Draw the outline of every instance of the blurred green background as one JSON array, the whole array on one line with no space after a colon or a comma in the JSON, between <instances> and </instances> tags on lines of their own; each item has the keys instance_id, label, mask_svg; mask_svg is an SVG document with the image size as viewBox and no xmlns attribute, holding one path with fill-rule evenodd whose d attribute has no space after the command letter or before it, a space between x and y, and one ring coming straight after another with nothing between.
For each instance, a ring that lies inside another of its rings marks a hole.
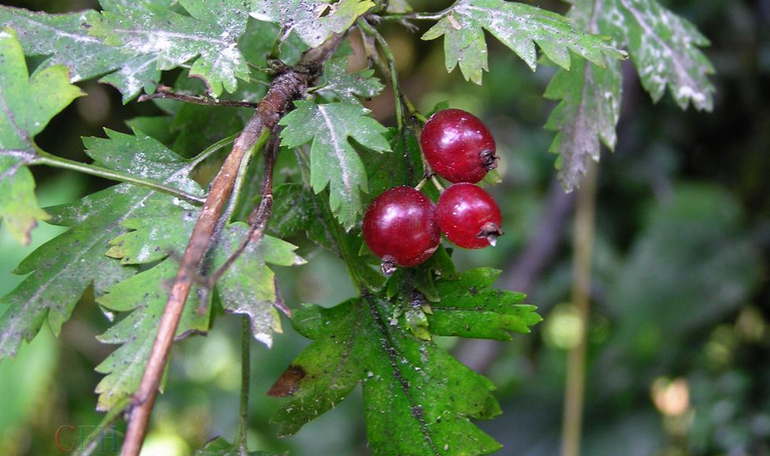
<instances>
[{"instance_id":1,"label":"blurred green background","mask_svg":"<svg viewBox=\"0 0 770 456\"><path fill-rule=\"evenodd\" d=\"M587 456L685 456L770 456L770 222L770 0L674 0L662 2L697 25L713 42L706 52L717 68L715 113L681 112L668 97L655 106L641 89L630 62L626 62L623 107L616 153L604 153L600 169L583 454ZM482 88L463 81L459 73L445 73L441 41L427 42L393 23L383 30L396 54L405 92L426 112L439 100L473 112L490 124L502 152L503 183L493 189L503 209L506 233L497 248L456 254L459 267L492 266L506 270L497 286L527 292L546 320L529 336L516 336L512 343L442 341L465 363L492 378L505 414L480 425L506 446L500 455L551 456L558 454L567 349L574 344L578 321L570 304L573 197L564 195L554 184L553 155L546 153L554 134L541 128L554 104L541 96L554 70L542 67L534 74L509 51L490 39L490 69ZM109 324L87 293L57 341L46 329L14 359L0 363L0 456L61 454L53 438L61 425L86 426L100 422L93 390L101 377L92 369L114 348L95 341ZM214 435L235 436L240 375L238 318L223 317L206 338L193 337L175 346L166 392L158 401L144 454L150 456L186 456ZM289 450L295 455L348 456L367 454L360 392L289 439L277 440L269 419L281 401L263 394L306 343L286 325L271 351L254 343L250 440L252 449ZM118 92L90 81L81 85L88 93L55 119L37 141L46 151L85 161L80 137L102 135L103 126L125 132L127 118L162 114L152 103L122 105ZM291 307L306 301L331 306L354 294L341 262L297 239L308 263L305 267L278 270L283 296ZM43 206L69 201L110 183L64 172L35 168ZM32 247L19 247L0 226L0 293L5 294L22 280L10 272L31 249L56 235L61 228L43 225L34 231ZM57 13L95 6L94 0L5 0L3 4ZM388 92L368 104L378 119L392 126L392 98ZM449 2L422 0L417 9L439 10ZM541 1L533 3L564 13L566 3ZM224 126L220 138L232 133L234 126ZM361 65L360 52L350 64Z\"/></svg>"}]
</instances>

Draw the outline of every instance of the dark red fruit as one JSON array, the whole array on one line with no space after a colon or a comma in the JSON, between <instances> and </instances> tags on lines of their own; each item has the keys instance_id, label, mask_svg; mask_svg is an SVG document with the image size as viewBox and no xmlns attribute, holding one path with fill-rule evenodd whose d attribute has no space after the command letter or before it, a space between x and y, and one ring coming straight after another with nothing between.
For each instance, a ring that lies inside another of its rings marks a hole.
<instances>
[{"instance_id":1,"label":"dark red fruit","mask_svg":"<svg viewBox=\"0 0 770 456\"><path fill-rule=\"evenodd\" d=\"M434 114L424 126L420 139L423 152L428 162L437 174L454 183L461 182L477 183L482 180L489 170L496 168L497 164L496 147L495 142L489 130L478 118L465 111L457 109L446 109Z\"/></svg>"},{"instance_id":2,"label":"dark red fruit","mask_svg":"<svg viewBox=\"0 0 770 456\"><path fill-rule=\"evenodd\" d=\"M458 246L469 249L483 248L496 243L497 237L503 234L501 230L501 214L497 204L491 195L476 185L465 183L459 183L451 186L442 193L439 199L437 207L437 216L439 226L449 240Z\"/></svg>"},{"instance_id":3,"label":"dark red fruit","mask_svg":"<svg viewBox=\"0 0 770 456\"><path fill-rule=\"evenodd\" d=\"M436 207L432 201L422 193L414 188L402 186L390 189L374 200L367 210L363 222L363 233L365 242L374 253L383 259L382 268L384 274L392 274L395 270L395 266L411 267L425 262L436 250L440 242L440 232L436 218Z\"/></svg>"}]
</instances>

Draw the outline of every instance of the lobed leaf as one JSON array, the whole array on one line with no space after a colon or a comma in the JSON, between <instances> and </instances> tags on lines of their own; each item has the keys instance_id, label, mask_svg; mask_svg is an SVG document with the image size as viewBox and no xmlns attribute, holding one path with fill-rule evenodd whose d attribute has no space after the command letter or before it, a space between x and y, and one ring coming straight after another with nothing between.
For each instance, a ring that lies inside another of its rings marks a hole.
<instances>
[{"instance_id":1,"label":"lobed leaf","mask_svg":"<svg viewBox=\"0 0 770 456\"><path fill-rule=\"evenodd\" d=\"M76 98L85 95L80 89L70 83L67 69L62 66L50 67L37 72L30 78L23 52L15 31L5 26L0 32L0 221L4 221L11 235L21 243L28 244L30 240L30 233L39 221L48 219L49 215L39 207L34 191L35 185L32 174L24 165L37 157L37 150L32 138L42 131L51 119L60 112Z\"/></svg>"},{"instance_id":2,"label":"lobed leaf","mask_svg":"<svg viewBox=\"0 0 770 456\"><path fill-rule=\"evenodd\" d=\"M383 135L387 130L375 120L366 116L368 110L360 106L342 103L318 104L308 101L296 101L296 109L283 118L279 124L285 127L281 134L282 146L294 148L311 142L310 155L311 185L316 194L330 186L329 206L345 228L349 229L357 222L362 212L360 190L367 191L367 179L365 167L350 141L352 139L362 146L377 152L387 152L392 149Z\"/></svg>"},{"instance_id":3,"label":"lobed leaf","mask_svg":"<svg viewBox=\"0 0 770 456\"><path fill-rule=\"evenodd\" d=\"M445 35L445 60L447 71L451 72L459 64L465 79L481 85L483 71L488 70L487 47L483 30L487 30L519 56L534 70L537 58L535 43L539 46L547 57L564 69L570 69L570 50L602 67L605 55L615 58L624 58L624 53L614 48L604 38L580 32L563 16L525 4L500 0L460 0L430 29L423 35L422 39L431 40Z\"/></svg>"},{"instance_id":4,"label":"lobed leaf","mask_svg":"<svg viewBox=\"0 0 770 456\"><path fill-rule=\"evenodd\" d=\"M365 13L376 4L370 0L340 0L335 3L319 0L252 0L250 15L260 21L279 23L284 31L283 37L288 37L291 32L295 33L310 47L318 47L333 34L343 32L353 25L356 19Z\"/></svg>"},{"instance_id":5,"label":"lobed leaf","mask_svg":"<svg viewBox=\"0 0 770 456\"><path fill-rule=\"evenodd\" d=\"M107 289L136 272L133 267L124 267L116 260L105 256L110 240L126 232L121 223L132 218L160 216L171 211L191 209L188 204L171 196L128 184L120 184L87 196L76 202L47 209L52 216L51 223L72 228L38 248L21 263L14 273L29 275L19 286L2 299L2 307L9 308L0 318L0 359L15 355L22 340L32 340L46 320L56 336L60 331L62 326L70 317L75 305L87 287L92 284L97 298L103 295ZM108 138L89 138L84 140L88 153L99 166L155 180L196 195L203 193L199 186L189 178L190 164L155 140L140 133L133 136L107 130Z\"/></svg>"},{"instance_id":6,"label":"lobed leaf","mask_svg":"<svg viewBox=\"0 0 770 456\"><path fill-rule=\"evenodd\" d=\"M500 445L471 423L471 419L489 419L500 413L499 406L491 393L494 388L491 382L458 362L426 337L424 321L401 302L388 300L386 293L374 295L364 290L361 298L352 299L332 308L309 305L295 314L291 322L297 331L314 341L297 357L269 391L269 395L292 398L273 419L280 425L280 435L291 435L345 398L360 381L363 386L369 444L374 455L488 454L499 449ZM540 320L531 307L518 305L524 295L488 289L499 273L486 269L467 271L456 280L440 280L437 288L441 296L440 304L431 304L432 312L424 312L422 316L428 318L428 328L449 335L461 334L506 339L510 330L523 331ZM484 327L492 322L493 328Z\"/></svg>"},{"instance_id":7,"label":"lobed leaf","mask_svg":"<svg viewBox=\"0 0 770 456\"><path fill-rule=\"evenodd\" d=\"M361 105L359 98L368 99L377 95L381 92L384 87L377 77L374 77L374 69L368 69L352 73L347 73L347 57L330 59L326 64L325 69L320 81L321 89L317 91L326 98L354 105Z\"/></svg>"},{"instance_id":8,"label":"lobed leaf","mask_svg":"<svg viewBox=\"0 0 770 456\"><path fill-rule=\"evenodd\" d=\"M591 33L611 36L614 45L628 47L644 87L656 102L660 100L668 86L680 108L686 109L690 102L699 110L712 110L714 87L707 78L713 71L712 65L697 47L707 45L708 41L690 23L662 7L654 0L576 0L568 14L577 27ZM585 62L576 63L571 71L558 71L547 90L545 97L561 101L547 121L546 128L559 131L549 151L559 154L557 166L563 187L569 192L577 187L582 176L586 171L586 160L599 161L601 141L612 151L616 141L615 128L619 117L622 85L622 76L619 63L605 56L606 63L598 66Z\"/></svg>"},{"instance_id":9,"label":"lobed leaf","mask_svg":"<svg viewBox=\"0 0 770 456\"><path fill-rule=\"evenodd\" d=\"M140 58L141 65L154 66L158 70L169 70L191 60L190 76L198 77L205 81L212 95L218 97L223 91L234 92L237 86L237 79L249 80L249 72L246 62L237 45L247 26L247 0L179 0L190 16L175 12L172 8L144 1L126 3L113 0L102 0L104 10L97 16L88 21L90 34L103 40L104 44L116 46L126 54Z\"/></svg>"}]
</instances>

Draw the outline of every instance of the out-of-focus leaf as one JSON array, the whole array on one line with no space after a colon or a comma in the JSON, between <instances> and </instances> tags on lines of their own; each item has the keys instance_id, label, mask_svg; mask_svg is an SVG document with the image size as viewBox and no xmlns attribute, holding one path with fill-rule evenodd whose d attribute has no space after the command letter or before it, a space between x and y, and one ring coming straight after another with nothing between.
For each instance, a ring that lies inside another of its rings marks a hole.
<instances>
[{"instance_id":1,"label":"out-of-focus leaf","mask_svg":"<svg viewBox=\"0 0 770 456\"><path fill-rule=\"evenodd\" d=\"M193 456L286 456L288 453L277 454L258 451L250 451L246 453L241 447L231 444L221 437L218 437L209 442L202 448L195 452Z\"/></svg>"},{"instance_id":2,"label":"out-of-focus leaf","mask_svg":"<svg viewBox=\"0 0 770 456\"><path fill-rule=\"evenodd\" d=\"M360 106L341 103L335 103L318 105L309 101L296 101L296 109L283 118L279 123L285 127L281 133L282 145L291 148L295 148L312 141L310 152L311 185L317 194L329 185L330 192L329 206L345 228L349 229L358 222L362 213L361 190L366 191L368 187L365 167L351 143L350 139L371 150L379 152L389 152L390 146L384 136L387 130L375 120L367 116L368 110Z\"/></svg>"},{"instance_id":3,"label":"out-of-focus leaf","mask_svg":"<svg viewBox=\"0 0 770 456\"><path fill-rule=\"evenodd\" d=\"M30 241L30 233L39 221L48 219L49 215L39 207L34 192L35 184L32 174L24 165L38 157L33 137L42 131L51 119L78 97L85 94L69 82L68 70L62 66L56 66L37 72L30 79L23 52L15 31L7 27L0 30L0 220L18 241L28 245Z\"/></svg>"},{"instance_id":4,"label":"out-of-focus leaf","mask_svg":"<svg viewBox=\"0 0 770 456\"><path fill-rule=\"evenodd\" d=\"M758 283L760 270L758 249L743 230L741 209L737 202L721 188L702 185L691 185L678 188L669 203L656 208L652 212L647 225L632 247L630 254L608 293L607 303L615 314L620 316L619 338L636 350L648 355L660 349L663 342L679 339L741 305Z\"/></svg>"}]
</instances>

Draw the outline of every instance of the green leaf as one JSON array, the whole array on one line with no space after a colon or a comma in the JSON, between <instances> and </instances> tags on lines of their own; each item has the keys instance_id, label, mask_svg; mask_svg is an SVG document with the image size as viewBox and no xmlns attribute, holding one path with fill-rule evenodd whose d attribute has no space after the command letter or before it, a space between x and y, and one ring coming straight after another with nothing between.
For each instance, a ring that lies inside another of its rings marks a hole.
<instances>
[{"instance_id":1,"label":"green leaf","mask_svg":"<svg viewBox=\"0 0 770 456\"><path fill-rule=\"evenodd\" d=\"M624 19L612 21L612 25L616 28L612 35L623 34L643 86L648 91L655 102L660 100L668 87L680 108L685 109L691 101L697 110L711 111L713 107L713 95L715 88L708 79L708 75L714 73L714 67L698 47L709 45L709 41L689 22L661 6L654 0L602 0L608 4L599 7L604 15L608 15L619 9Z\"/></svg>"},{"instance_id":2,"label":"green leaf","mask_svg":"<svg viewBox=\"0 0 770 456\"><path fill-rule=\"evenodd\" d=\"M90 22L98 20L99 14L95 11L89 11L59 15L34 12L0 5L0 22L8 24L17 30L26 54L32 56L50 56L42 64L39 70L61 64L69 68L73 82L89 79L107 74L102 81L113 85L123 93L123 101L127 102L137 96L144 86L148 91L153 91L160 77L160 72L153 57L144 56L136 57L116 47L106 45L99 39L89 35Z\"/></svg>"},{"instance_id":3,"label":"green leaf","mask_svg":"<svg viewBox=\"0 0 770 456\"><path fill-rule=\"evenodd\" d=\"M570 71L559 70L550 83L544 95L547 98L561 101L551 114L545 127L558 132L549 150L559 155L558 164L560 181L565 190L571 191L578 187L581 178L586 173L587 159L599 161L601 145L600 139L610 150L614 150L616 139L616 126L620 113L622 78L620 62L608 58L604 69L581 59L577 59Z\"/></svg>"},{"instance_id":4,"label":"green leaf","mask_svg":"<svg viewBox=\"0 0 770 456\"><path fill-rule=\"evenodd\" d=\"M254 336L259 341L271 346L273 332L281 332L280 321L274 307L278 300L274 273L267 267L267 263L283 266L301 265L306 262L294 253L296 246L271 236L265 236L258 245L249 244L245 251L218 282L216 288L224 309L230 313L249 315ZM172 252L181 253L186 247L199 215L199 210L188 210L178 209L162 216L126 220L122 225L130 231L110 241L111 247L106 255L120 259L123 264L139 265L152 263L164 259ZM211 247L212 260L208 267L213 270L223 265L247 234L248 228L244 223L233 223L224 228Z\"/></svg>"},{"instance_id":5,"label":"green leaf","mask_svg":"<svg viewBox=\"0 0 770 456\"><path fill-rule=\"evenodd\" d=\"M583 33L576 28L563 16L525 4L498 0L461 0L421 38L428 41L445 35L446 68L450 72L459 64L465 79L481 85L483 71L488 70L487 47L483 31L487 30L524 60L533 71L536 67L536 43L547 57L564 69L570 69L570 51L575 53L599 65L604 66L604 55L621 59L626 55L613 47L601 37Z\"/></svg>"},{"instance_id":6,"label":"green leaf","mask_svg":"<svg viewBox=\"0 0 770 456\"><path fill-rule=\"evenodd\" d=\"M431 333L439 335L505 340L511 340L510 332L530 333L530 327L543 320L537 313L535 306L520 304L526 295L519 293L490 288L502 271L485 268L463 272L456 281L444 280L437 282L438 293L441 297L441 302L431 304L432 313L428 317Z\"/></svg>"},{"instance_id":7,"label":"green leaf","mask_svg":"<svg viewBox=\"0 0 770 456\"><path fill-rule=\"evenodd\" d=\"M0 31L0 220L4 222L12 236L21 243L28 244L30 240L30 233L39 221L49 219L48 215L39 206L34 192L35 184L32 174L24 165L38 156L32 138L42 131L53 116L60 112L76 98L85 95L80 89L69 83L68 70L62 66L51 67L37 72L30 78L23 52L15 31L6 27Z\"/></svg>"},{"instance_id":8,"label":"green leaf","mask_svg":"<svg viewBox=\"0 0 770 456\"><path fill-rule=\"evenodd\" d=\"M221 437L217 437L208 443L202 448L195 452L193 456L285 456L289 453L284 453L280 455L272 453L268 453L259 451L250 452L246 453L239 445L231 444Z\"/></svg>"},{"instance_id":9,"label":"green leaf","mask_svg":"<svg viewBox=\"0 0 770 456\"><path fill-rule=\"evenodd\" d=\"M361 382L363 386L369 444L374 455L489 454L499 449L500 445L470 422L470 418L487 419L500 413L499 407L491 392L494 388L491 382L464 366L431 342L418 339L405 329L402 315L396 324L392 319L394 305L381 297L367 294L329 309L311 305L295 313L292 323L301 334L314 340L294 361L268 393L274 396L291 396L291 400L273 419L280 424L279 435L290 435L341 401Z\"/></svg>"},{"instance_id":10,"label":"green leaf","mask_svg":"<svg viewBox=\"0 0 770 456\"><path fill-rule=\"evenodd\" d=\"M102 296L107 288L135 273L134 268L121 266L117 260L104 256L109 247L108 242L126 231L121 223L132 218L161 216L177 209L193 209L188 204L171 196L128 184L120 184L90 195L74 203L48 208L52 223L73 228L38 248L21 263L15 273L29 275L17 288L3 298L0 306L9 308L0 318L0 359L15 355L22 340L32 340L46 320L56 336L69 318L77 302L87 287L92 284L97 297ZM203 195L201 188L187 176L192 171L190 164L155 140L142 134L134 136L107 131L108 139L92 138L84 140L89 155L101 166L155 180L193 194Z\"/></svg>"},{"instance_id":11,"label":"green leaf","mask_svg":"<svg viewBox=\"0 0 770 456\"><path fill-rule=\"evenodd\" d=\"M283 37L288 37L291 32L296 33L309 47L318 47L334 33L342 33L352 26L356 19L375 5L371 0L341 0L335 3L316 0L252 0L251 16L260 21L280 23L284 32Z\"/></svg>"},{"instance_id":12,"label":"green leaf","mask_svg":"<svg viewBox=\"0 0 770 456\"><path fill-rule=\"evenodd\" d=\"M123 264L149 264L163 259L160 264L111 288L108 294L97 301L112 312L133 312L101 337L102 343L125 344L96 369L107 375L96 389L100 396L99 408L107 410L121 399L134 393L140 382L157 329L158 322L168 298L168 285L173 282L179 263L166 258L170 252L182 252L188 243L200 211L175 208L160 216L126 220L122 225L132 230L113 239L107 255L120 259ZM279 301L274 274L265 263L286 266L303 264L304 260L295 254L293 244L266 235L258 245L250 244L216 284L216 290L225 311L249 316L254 337L269 347L272 343L272 332L282 332L279 317L274 306ZM195 286L185 307L185 315L177 333L178 338L192 332L203 333L208 330L208 320L202 318L209 315L211 304L210 293ZM241 222L226 226L211 248L213 261L206 268L215 270L222 266L246 236L249 228Z\"/></svg>"},{"instance_id":13,"label":"green leaf","mask_svg":"<svg viewBox=\"0 0 770 456\"><path fill-rule=\"evenodd\" d=\"M124 399L129 397L137 391L153 344L157 333L160 319L166 304L170 287L178 268L178 263L169 259L150 269L127 279L108 289L108 293L98 298L97 302L110 312L132 312L97 338L101 343L123 345L109 355L96 369L98 373L107 374L96 387L96 392L100 394L96 409L103 411L109 410ZM177 341L192 333L204 333L208 331L209 323L210 306L208 302L199 302L197 298L203 294L195 285L184 309L176 335Z\"/></svg>"},{"instance_id":14,"label":"green leaf","mask_svg":"<svg viewBox=\"0 0 770 456\"><path fill-rule=\"evenodd\" d=\"M374 69L368 69L352 73L347 73L347 57L332 59L327 63L320 84L323 88L317 91L327 99L340 101L349 104L356 105L360 105L359 97L367 99L378 95L384 87L378 78L374 77Z\"/></svg>"},{"instance_id":15,"label":"green leaf","mask_svg":"<svg viewBox=\"0 0 770 456\"><path fill-rule=\"evenodd\" d=\"M282 146L294 148L312 141L310 152L311 186L317 194L329 185L330 190L329 205L344 227L349 230L357 221L362 212L360 190L367 191L367 180L366 171L362 162L349 140L353 139L359 144L373 151L382 152L391 151L390 146L383 135L387 130L375 120L365 115L370 111L360 106L338 103L318 105L309 101L296 101L296 109L283 118L279 123L285 127L281 134Z\"/></svg>"},{"instance_id":16,"label":"green leaf","mask_svg":"<svg viewBox=\"0 0 770 456\"><path fill-rule=\"evenodd\" d=\"M660 6L653 0L576 0L569 14L576 27L590 33L610 36L616 46L629 48L643 85L657 103L668 85L679 106L685 109L691 101L698 110L712 110L714 88L706 76L713 72L713 67L697 47L707 45L708 41L688 22ZM546 128L559 131L550 149L551 152L558 153L557 166L562 185L568 192L577 187L586 169L586 162L589 158L598 162L601 148L600 141L613 151L616 141L615 129L619 116L622 85L622 75L619 62L605 55L605 64L598 66L577 60L570 72L559 70L545 93L545 97L561 101L548 120Z\"/></svg>"},{"instance_id":17,"label":"green leaf","mask_svg":"<svg viewBox=\"0 0 770 456\"><path fill-rule=\"evenodd\" d=\"M112 0L102 0L104 10L100 15L88 20L90 34L103 40L105 44L118 47L125 53L141 59L141 65L153 66L159 70L169 70L192 60L191 76L198 77L205 81L211 95L218 97L223 91L234 92L237 86L237 79L249 80L249 72L245 59L237 46L239 38L247 30L247 0L180 0L179 2L190 15L183 15L168 7L142 1L129 3Z\"/></svg>"}]
</instances>

